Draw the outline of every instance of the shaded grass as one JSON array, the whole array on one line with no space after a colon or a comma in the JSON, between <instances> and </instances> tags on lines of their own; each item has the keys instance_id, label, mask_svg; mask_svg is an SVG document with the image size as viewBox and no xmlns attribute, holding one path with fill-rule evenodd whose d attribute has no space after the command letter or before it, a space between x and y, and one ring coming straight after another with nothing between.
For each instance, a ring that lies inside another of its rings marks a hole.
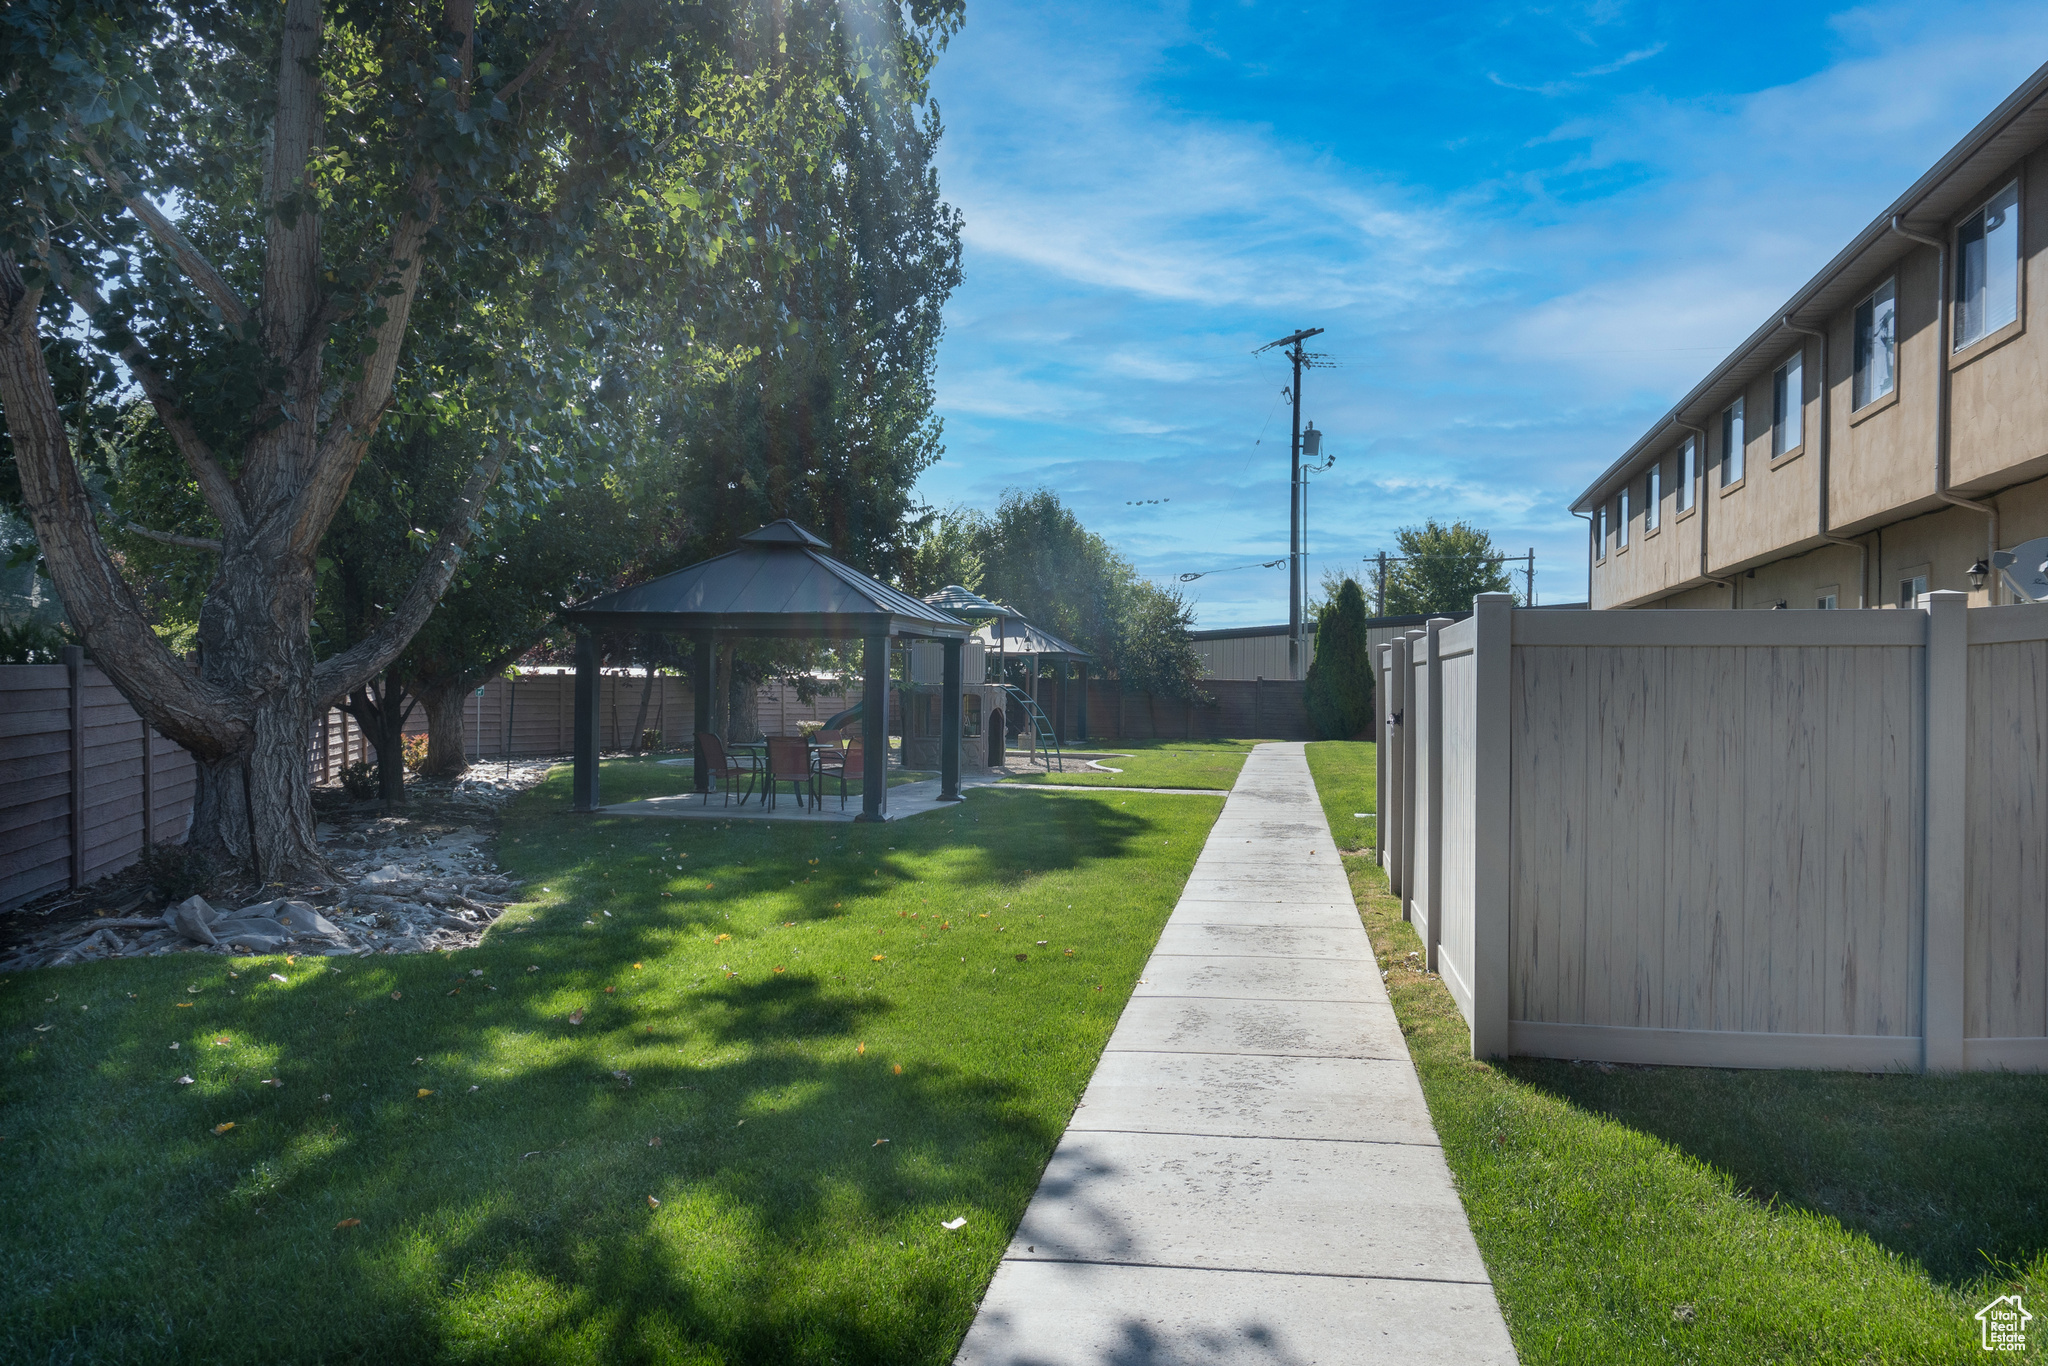
<instances>
[{"instance_id":1,"label":"shaded grass","mask_svg":"<svg viewBox=\"0 0 2048 1366\"><path fill-rule=\"evenodd\" d=\"M1609 1066L1528 1059L1471 1060L1466 1026L1442 980L1413 967L1421 945L1375 865L1356 858L1346 863L1441 1140L1523 1363L1951 1363L1982 1358L1974 1313L1999 1294L2048 1295L2047 1077L1981 1073L1943 1076ZM2044 1335L2029 1333L2029 1351L1998 1360L2042 1361Z\"/></svg>"},{"instance_id":2,"label":"shaded grass","mask_svg":"<svg viewBox=\"0 0 2048 1366\"><path fill-rule=\"evenodd\" d=\"M1039 797L984 789L953 810L873 827L569 816L564 770L508 813L499 861L530 885L479 948L454 954L345 960L179 956L22 973L0 984L0 1208L0 1359L44 1361L397 1361L944 1362L950 1358L1221 804L1208 797ZM605 766L614 796L667 776L630 761Z\"/></svg>"},{"instance_id":3,"label":"shaded grass","mask_svg":"<svg viewBox=\"0 0 2048 1366\"><path fill-rule=\"evenodd\" d=\"M1216 740L1208 741L1138 741L1071 746L1083 753L1108 755L1101 763L1120 772L1104 773L1090 769L1070 758L1065 772L1031 773L1009 780L1013 782L1083 786L1177 787L1227 791L1233 786L1247 756L1260 740Z\"/></svg>"},{"instance_id":4,"label":"shaded grass","mask_svg":"<svg viewBox=\"0 0 2048 1366\"><path fill-rule=\"evenodd\" d=\"M1364 741L1318 741L1305 744L1305 755L1330 829L1339 850L1368 849L1377 845L1377 815L1376 742Z\"/></svg>"},{"instance_id":5,"label":"shaded grass","mask_svg":"<svg viewBox=\"0 0 2048 1366\"><path fill-rule=\"evenodd\" d=\"M603 803L614 804L661 796L684 794L694 791L693 770L690 764L664 763L663 759L675 756L634 756L603 759L600 773L600 796ZM936 778L936 772L903 769L892 766L887 771L888 786L892 788ZM838 783L834 778L825 782L822 789L826 797L835 803L838 799ZM848 802L856 800L857 782L849 780ZM779 785L781 799L791 799L790 785ZM760 794L757 781L755 796L749 799L749 809ZM720 805L719 794L714 793L713 806Z\"/></svg>"}]
</instances>

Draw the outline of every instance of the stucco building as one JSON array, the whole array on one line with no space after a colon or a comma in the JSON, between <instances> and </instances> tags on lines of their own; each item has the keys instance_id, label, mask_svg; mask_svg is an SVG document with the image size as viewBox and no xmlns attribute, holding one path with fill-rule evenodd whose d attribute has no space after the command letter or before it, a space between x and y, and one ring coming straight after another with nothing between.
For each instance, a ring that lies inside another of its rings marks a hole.
<instances>
[{"instance_id":1,"label":"stucco building","mask_svg":"<svg viewBox=\"0 0 2048 1366\"><path fill-rule=\"evenodd\" d=\"M2048 597L2037 561L1998 572L1998 556L2048 533L2048 68L2044 66L1852 241L1585 490L1572 509L1588 520L1593 608L1913 607L1932 589L1967 590L1974 606Z\"/></svg>"}]
</instances>

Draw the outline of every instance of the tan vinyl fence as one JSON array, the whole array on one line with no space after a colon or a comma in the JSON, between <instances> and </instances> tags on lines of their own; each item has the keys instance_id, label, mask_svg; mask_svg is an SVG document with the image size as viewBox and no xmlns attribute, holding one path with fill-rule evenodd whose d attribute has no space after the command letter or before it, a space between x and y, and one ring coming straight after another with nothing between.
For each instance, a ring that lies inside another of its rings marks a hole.
<instances>
[{"instance_id":1,"label":"tan vinyl fence","mask_svg":"<svg viewBox=\"0 0 2048 1366\"><path fill-rule=\"evenodd\" d=\"M59 889L80 886L134 864L146 842L182 839L188 827L196 783L195 763L184 749L149 730L103 673L72 646L61 665L0 665L0 910Z\"/></svg>"},{"instance_id":2,"label":"tan vinyl fence","mask_svg":"<svg viewBox=\"0 0 2048 1366\"><path fill-rule=\"evenodd\" d=\"M1926 610L1843 612L1651 611L1572 613L1514 611L1507 595L1484 595L1469 622L1431 624L1379 652L1385 720L1383 858L1396 891L1472 1029L1474 1052L1696 1065L1880 1069L2048 1069L2048 611L2029 606L1968 609L1961 593L1936 593Z\"/></svg>"}]
</instances>

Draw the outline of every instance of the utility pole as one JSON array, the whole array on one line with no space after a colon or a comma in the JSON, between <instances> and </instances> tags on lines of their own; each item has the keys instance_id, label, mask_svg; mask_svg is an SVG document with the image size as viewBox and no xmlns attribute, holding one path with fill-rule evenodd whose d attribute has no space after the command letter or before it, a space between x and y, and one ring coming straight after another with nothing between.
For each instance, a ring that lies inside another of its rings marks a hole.
<instances>
[{"instance_id":1,"label":"utility pole","mask_svg":"<svg viewBox=\"0 0 2048 1366\"><path fill-rule=\"evenodd\" d=\"M1290 677L1297 681L1303 678L1302 588L1301 463L1301 376L1304 368L1313 368L1316 357L1302 348L1302 341L1325 331L1319 327L1298 331L1259 348L1260 352L1277 347L1287 347L1285 354L1292 363L1292 432L1290 446L1290 588L1289 653Z\"/></svg>"},{"instance_id":2,"label":"utility pole","mask_svg":"<svg viewBox=\"0 0 2048 1366\"><path fill-rule=\"evenodd\" d=\"M1376 581L1376 602L1375 617L1385 616L1385 594L1388 556L1382 549L1378 554L1378 571Z\"/></svg>"}]
</instances>

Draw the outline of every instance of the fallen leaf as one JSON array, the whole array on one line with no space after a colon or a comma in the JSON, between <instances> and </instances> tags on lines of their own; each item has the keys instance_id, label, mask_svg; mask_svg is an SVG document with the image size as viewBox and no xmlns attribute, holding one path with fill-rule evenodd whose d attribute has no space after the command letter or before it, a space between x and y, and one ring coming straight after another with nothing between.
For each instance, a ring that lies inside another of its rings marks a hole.
<instances>
[{"instance_id":1,"label":"fallen leaf","mask_svg":"<svg viewBox=\"0 0 2048 1366\"><path fill-rule=\"evenodd\" d=\"M181 1045L177 1042L173 1042L168 1046L172 1050L178 1050Z\"/></svg>"},{"instance_id":2,"label":"fallen leaf","mask_svg":"<svg viewBox=\"0 0 2048 1366\"><path fill-rule=\"evenodd\" d=\"M269 980L281 983L288 984L288 979L281 974L273 973L269 975Z\"/></svg>"},{"instance_id":3,"label":"fallen leaf","mask_svg":"<svg viewBox=\"0 0 2048 1366\"><path fill-rule=\"evenodd\" d=\"M480 1086L473 1083L469 1088L469 1092L473 1093L479 1090Z\"/></svg>"},{"instance_id":4,"label":"fallen leaf","mask_svg":"<svg viewBox=\"0 0 2048 1366\"><path fill-rule=\"evenodd\" d=\"M873 955L873 956L871 961L878 962L885 961L885 955L879 954Z\"/></svg>"},{"instance_id":5,"label":"fallen leaf","mask_svg":"<svg viewBox=\"0 0 2048 1366\"><path fill-rule=\"evenodd\" d=\"M281 1088L284 1084L281 1079L271 1078L263 1079L261 1084Z\"/></svg>"},{"instance_id":6,"label":"fallen leaf","mask_svg":"<svg viewBox=\"0 0 2048 1366\"><path fill-rule=\"evenodd\" d=\"M732 937L728 934L722 933L715 937L714 943L721 943L726 942Z\"/></svg>"},{"instance_id":7,"label":"fallen leaf","mask_svg":"<svg viewBox=\"0 0 2048 1366\"><path fill-rule=\"evenodd\" d=\"M483 969L471 969L469 975L472 977L480 977L484 975Z\"/></svg>"},{"instance_id":8,"label":"fallen leaf","mask_svg":"<svg viewBox=\"0 0 2048 1366\"><path fill-rule=\"evenodd\" d=\"M856 1050L857 1055L864 1055L865 1047L864 1041L863 1041L859 1043L858 1042Z\"/></svg>"},{"instance_id":9,"label":"fallen leaf","mask_svg":"<svg viewBox=\"0 0 2048 1366\"><path fill-rule=\"evenodd\" d=\"M460 993L460 988L458 987L450 990L447 994L453 996Z\"/></svg>"},{"instance_id":10,"label":"fallen leaf","mask_svg":"<svg viewBox=\"0 0 2048 1366\"><path fill-rule=\"evenodd\" d=\"M581 1023L585 1017L585 1010L580 1007L571 1013L568 1019L573 1026Z\"/></svg>"},{"instance_id":11,"label":"fallen leaf","mask_svg":"<svg viewBox=\"0 0 2048 1366\"><path fill-rule=\"evenodd\" d=\"M1064 956L1073 956L1075 951L1070 948L1064 951Z\"/></svg>"},{"instance_id":12,"label":"fallen leaf","mask_svg":"<svg viewBox=\"0 0 2048 1366\"><path fill-rule=\"evenodd\" d=\"M638 963L634 963L632 966L634 970L639 970L642 968L642 964Z\"/></svg>"},{"instance_id":13,"label":"fallen leaf","mask_svg":"<svg viewBox=\"0 0 2048 1366\"><path fill-rule=\"evenodd\" d=\"M229 1046L231 1042L227 1037L218 1038L214 1041L216 1046Z\"/></svg>"},{"instance_id":14,"label":"fallen leaf","mask_svg":"<svg viewBox=\"0 0 2048 1366\"><path fill-rule=\"evenodd\" d=\"M893 1073L900 1076L904 1070L901 1064L897 1064L893 1065Z\"/></svg>"},{"instance_id":15,"label":"fallen leaf","mask_svg":"<svg viewBox=\"0 0 2048 1366\"><path fill-rule=\"evenodd\" d=\"M178 1084L182 1084L187 1085L194 1084L194 1079L188 1075L182 1075L176 1079Z\"/></svg>"},{"instance_id":16,"label":"fallen leaf","mask_svg":"<svg viewBox=\"0 0 2048 1366\"><path fill-rule=\"evenodd\" d=\"M229 1121L214 1127L212 1132L217 1135L222 1135L230 1131L235 1127L235 1122Z\"/></svg>"},{"instance_id":17,"label":"fallen leaf","mask_svg":"<svg viewBox=\"0 0 2048 1366\"><path fill-rule=\"evenodd\" d=\"M967 1221L964 1217L957 1217L951 1220L942 1222L941 1227L950 1231L959 1229L964 1226Z\"/></svg>"},{"instance_id":18,"label":"fallen leaf","mask_svg":"<svg viewBox=\"0 0 2048 1366\"><path fill-rule=\"evenodd\" d=\"M419 1088L416 1094L416 1098L425 1098L434 1094L433 1090L426 1088Z\"/></svg>"},{"instance_id":19,"label":"fallen leaf","mask_svg":"<svg viewBox=\"0 0 2048 1366\"><path fill-rule=\"evenodd\" d=\"M877 1138L872 1146L877 1147L881 1146L890 1142L891 1140L884 1138Z\"/></svg>"},{"instance_id":20,"label":"fallen leaf","mask_svg":"<svg viewBox=\"0 0 2048 1366\"><path fill-rule=\"evenodd\" d=\"M338 1222L335 1226L336 1229L349 1228L360 1226L362 1221L358 1218L348 1218Z\"/></svg>"},{"instance_id":21,"label":"fallen leaf","mask_svg":"<svg viewBox=\"0 0 2048 1366\"><path fill-rule=\"evenodd\" d=\"M190 1002L180 1002L175 1004L177 1008L191 1008L194 1003Z\"/></svg>"},{"instance_id":22,"label":"fallen leaf","mask_svg":"<svg viewBox=\"0 0 2048 1366\"><path fill-rule=\"evenodd\" d=\"M779 974L785 971L784 967L780 966L776 966L773 970L774 973Z\"/></svg>"},{"instance_id":23,"label":"fallen leaf","mask_svg":"<svg viewBox=\"0 0 2048 1366\"><path fill-rule=\"evenodd\" d=\"M1024 953L1017 953L1015 956L1016 961L1023 962L1028 961L1028 955Z\"/></svg>"},{"instance_id":24,"label":"fallen leaf","mask_svg":"<svg viewBox=\"0 0 2048 1366\"><path fill-rule=\"evenodd\" d=\"M1048 945L1049 941L1035 941L1037 946L1043 947Z\"/></svg>"},{"instance_id":25,"label":"fallen leaf","mask_svg":"<svg viewBox=\"0 0 2048 1366\"><path fill-rule=\"evenodd\" d=\"M42 1024L34 1027L35 1032L46 1032L54 1027L49 1024Z\"/></svg>"},{"instance_id":26,"label":"fallen leaf","mask_svg":"<svg viewBox=\"0 0 2048 1366\"><path fill-rule=\"evenodd\" d=\"M658 1208L661 1202L655 1197L650 1194L646 1198L649 1209Z\"/></svg>"},{"instance_id":27,"label":"fallen leaf","mask_svg":"<svg viewBox=\"0 0 2048 1366\"><path fill-rule=\"evenodd\" d=\"M538 965L532 965L526 970L530 973L540 971Z\"/></svg>"},{"instance_id":28,"label":"fallen leaf","mask_svg":"<svg viewBox=\"0 0 2048 1366\"><path fill-rule=\"evenodd\" d=\"M323 1093L319 1098L322 1103L330 1102L332 1098L331 1093Z\"/></svg>"},{"instance_id":29,"label":"fallen leaf","mask_svg":"<svg viewBox=\"0 0 2048 1366\"><path fill-rule=\"evenodd\" d=\"M611 1073L613 1077L629 1088L632 1084L631 1076L626 1072L622 1070L615 1070Z\"/></svg>"},{"instance_id":30,"label":"fallen leaf","mask_svg":"<svg viewBox=\"0 0 2048 1366\"><path fill-rule=\"evenodd\" d=\"M605 990L606 994L611 994L615 993L616 987L608 986Z\"/></svg>"},{"instance_id":31,"label":"fallen leaf","mask_svg":"<svg viewBox=\"0 0 2048 1366\"><path fill-rule=\"evenodd\" d=\"M662 1142L659 1134L650 1138L649 1143L649 1147L660 1147Z\"/></svg>"},{"instance_id":32,"label":"fallen leaf","mask_svg":"<svg viewBox=\"0 0 2048 1366\"><path fill-rule=\"evenodd\" d=\"M288 965L295 965L295 956L287 954L286 957Z\"/></svg>"},{"instance_id":33,"label":"fallen leaf","mask_svg":"<svg viewBox=\"0 0 2048 1366\"><path fill-rule=\"evenodd\" d=\"M390 994L390 999L395 1000L401 999L402 993L397 990L393 990Z\"/></svg>"}]
</instances>

